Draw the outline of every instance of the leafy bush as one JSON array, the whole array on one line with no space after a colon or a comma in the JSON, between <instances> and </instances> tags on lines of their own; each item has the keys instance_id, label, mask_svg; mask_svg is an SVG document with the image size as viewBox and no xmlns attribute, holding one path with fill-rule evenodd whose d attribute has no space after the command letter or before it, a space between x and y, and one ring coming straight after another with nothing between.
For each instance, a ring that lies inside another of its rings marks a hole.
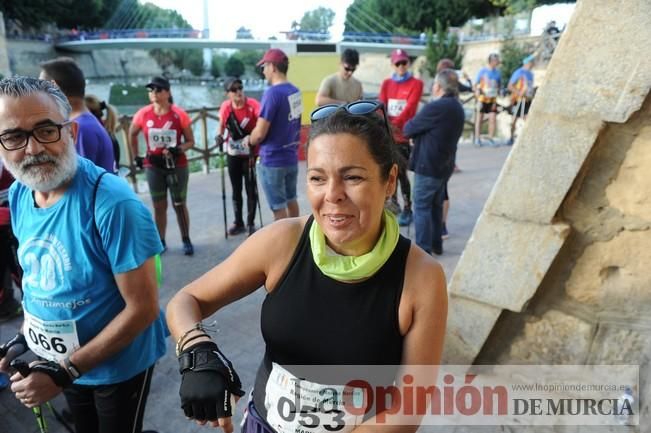
<instances>
[{"instance_id":1,"label":"leafy bush","mask_svg":"<svg viewBox=\"0 0 651 433\"><path fill-rule=\"evenodd\" d=\"M500 53L501 64L500 67L500 72L503 85L506 86L513 72L521 66L524 58L533 52L533 48L530 44L517 42L513 36L513 29L514 25L513 20L507 30L507 35L504 40Z\"/></svg>"},{"instance_id":2,"label":"leafy bush","mask_svg":"<svg viewBox=\"0 0 651 433\"><path fill-rule=\"evenodd\" d=\"M441 59L446 58L450 59L454 62L456 67L460 69L463 61L463 54L459 45L457 36L449 33L445 27L437 19L436 24L436 35L432 34L431 28L427 30L426 61L425 67L430 76L435 77L437 64Z\"/></svg>"}]
</instances>

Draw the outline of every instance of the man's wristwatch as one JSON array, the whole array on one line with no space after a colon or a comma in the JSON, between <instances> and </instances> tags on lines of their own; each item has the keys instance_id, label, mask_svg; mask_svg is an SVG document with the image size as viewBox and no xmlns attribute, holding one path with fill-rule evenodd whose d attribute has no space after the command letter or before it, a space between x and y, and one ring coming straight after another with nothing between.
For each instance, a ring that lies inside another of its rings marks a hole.
<instances>
[{"instance_id":1,"label":"man's wristwatch","mask_svg":"<svg viewBox=\"0 0 651 433\"><path fill-rule=\"evenodd\" d=\"M64 366L66 371L73 381L80 378L82 374L81 373L77 367L70 361L70 358L65 358L63 361Z\"/></svg>"}]
</instances>

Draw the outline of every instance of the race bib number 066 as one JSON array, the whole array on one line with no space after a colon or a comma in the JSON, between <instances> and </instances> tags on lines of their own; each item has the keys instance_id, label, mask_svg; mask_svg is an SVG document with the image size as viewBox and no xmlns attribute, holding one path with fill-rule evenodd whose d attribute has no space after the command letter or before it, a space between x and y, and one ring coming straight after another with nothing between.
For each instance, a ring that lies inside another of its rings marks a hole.
<instances>
[{"instance_id":1,"label":"race bib number 066","mask_svg":"<svg viewBox=\"0 0 651 433\"><path fill-rule=\"evenodd\" d=\"M24 311L26 338L29 348L37 355L50 361L60 361L68 357L80 347L76 327L76 322L73 320L49 321L44 321Z\"/></svg>"}]
</instances>

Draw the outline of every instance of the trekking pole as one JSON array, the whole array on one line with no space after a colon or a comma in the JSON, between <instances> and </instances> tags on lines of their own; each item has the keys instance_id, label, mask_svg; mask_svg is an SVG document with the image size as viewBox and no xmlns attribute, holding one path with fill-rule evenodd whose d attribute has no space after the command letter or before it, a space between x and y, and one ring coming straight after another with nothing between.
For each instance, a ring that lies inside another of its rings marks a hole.
<instances>
[{"instance_id":1,"label":"trekking pole","mask_svg":"<svg viewBox=\"0 0 651 433\"><path fill-rule=\"evenodd\" d=\"M18 359L14 359L10 364L10 366L19 372L23 377L27 377L32 372L26 361ZM61 414L56 411L50 402L45 402L46 406L57 421L70 433L75 433L71 427L67 423ZM37 423L39 427L40 433L47 433L48 429L45 419L43 415L41 405L32 409L36 417ZM9 350L4 350L5 356L7 353L11 355L11 350L19 344L16 344L9 348Z\"/></svg>"},{"instance_id":2,"label":"trekking pole","mask_svg":"<svg viewBox=\"0 0 651 433\"><path fill-rule=\"evenodd\" d=\"M254 193L254 197L257 203L258 213L259 215L260 227L263 227L262 213L261 209L261 205L259 197L259 193L257 184L256 169L256 156L250 153L249 156L249 168L250 180L251 180ZM251 152L251 150L248 151Z\"/></svg>"},{"instance_id":3,"label":"trekking pole","mask_svg":"<svg viewBox=\"0 0 651 433\"><path fill-rule=\"evenodd\" d=\"M18 359L14 359L10 364L10 366L19 372L24 378L28 377L31 372L31 370L27 362L23 360ZM32 410L36 418L36 421L39 428L39 433L47 433L48 431L47 425L44 417L42 412L42 408L39 404L39 406L33 407Z\"/></svg>"},{"instance_id":4,"label":"trekking pole","mask_svg":"<svg viewBox=\"0 0 651 433\"><path fill-rule=\"evenodd\" d=\"M187 233L189 237L189 230L183 207L183 202L179 188L179 184L178 177L175 171L176 167L173 155L168 151L164 156L167 173L165 177L167 186L169 187L172 198L173 206L177 211L177 214L181 228L182 233Z\"/></svg>"},{"instance_id":5,"label":"trekking pole","mask_svg":"<svg viewBox=\"0 0 651 433\"><path fill-rule=\"evenodd\" d=\"M223 207L224 231L225 239L228 239L227 215L226 204L225 174L225 154L223 148L223 139L221 140L217 137L217 141L219 148L220 152L219 157L221 172L222 199Z\"/></svg>"}]
</instances>

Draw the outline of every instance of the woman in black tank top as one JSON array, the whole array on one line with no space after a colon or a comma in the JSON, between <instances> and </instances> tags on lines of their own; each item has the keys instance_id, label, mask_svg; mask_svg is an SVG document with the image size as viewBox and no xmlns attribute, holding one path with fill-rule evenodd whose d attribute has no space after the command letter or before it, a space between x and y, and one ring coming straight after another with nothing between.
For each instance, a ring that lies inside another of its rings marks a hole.
<instances>
[{"instance_id":1,"label":"woman in black tank top","mask_svg":"<svg viewBox=\"0 0 651 433\"><path fill-rule=\"evenodd\" d=\"M447 296L443 269L432 257L400 235L394 215L384 210L384 203L395 191L398 171L394 156L394 146L388 127L382 105L371 101L359 101L343 106L322 106L313 112L307 159L307 191L312 210L312 216L278 221L249 237L229 258L179 292L168 304L168 324L175 339L183 377L180 393L185 415L199 421L208 420L231 432L231 395L244 395L233 366L204 331L200 321L226 305L249 294L262 285L268 292L262 306L261 328L265 343L265 354L257 374L247 417L247 432L348 432L376 424L400 424L399 431L414 432L421 417L391 418L386 414L395 410L373 401L374 392L385 386L407 384L407 372L423 385L434 383L441 356L447 313ZM355 386L344 387L356 378ZM415 365L430 367L410 370Z\"/></svg>"}]
</instances>

